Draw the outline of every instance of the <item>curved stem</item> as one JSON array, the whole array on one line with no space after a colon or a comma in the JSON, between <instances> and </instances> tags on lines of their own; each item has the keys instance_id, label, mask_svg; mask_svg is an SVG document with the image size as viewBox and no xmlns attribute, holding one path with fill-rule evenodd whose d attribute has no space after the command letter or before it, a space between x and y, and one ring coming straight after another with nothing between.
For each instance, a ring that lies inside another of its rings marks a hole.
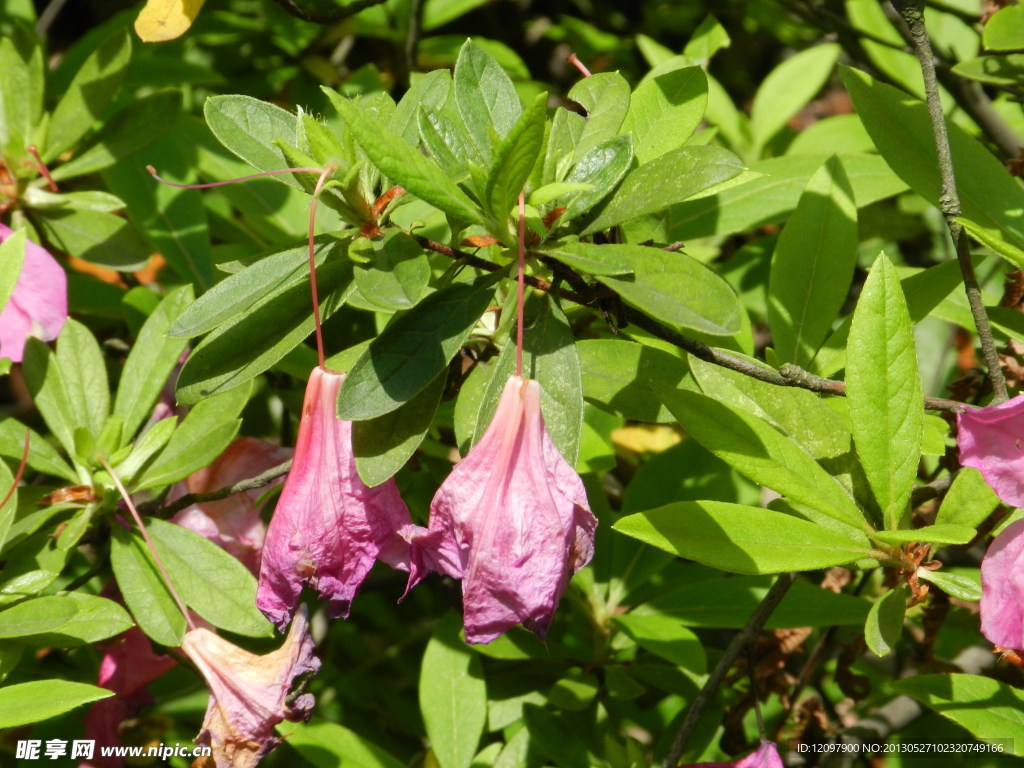
<instances>
[{"instance_id":1,"label":"curved stem","mask_svg":"<svg viewBox=\"0 0 1024 768\"><path fill-rule=\"evenodd\" d=\"M31 434L30 430L26 429L23 451L18 468L14 476L11 487L0 503L0 511L4 507L13 496L23 476L27 463Z\"/></svg>"},{"instance_id":2,"label":"curved stem","mask_svg":"<svg viewBox=\"0 0 1024 768\"><path fill-rule=\"evenodd\" d=\"M519 212L518 221L518 268L517 291L517 331L516 344L517 348L516 365L516 377L522 377L523 367L523 341L524 319L525 269L525 192L520 192L518 203Z\"/></svg>"},{"instance_id":3,"label":"curved stem","mask_svg":"<svg viewBox=\"0 0 1024 768\"><path fill-rule=\"evenodd\" d=\"M315 271L314 233L315 215L320 193L327 178L334 169L329 164L321 173L314 190L310 211L308 227L308 252L312 305L319 367L323 369L325 362L324 346L322 334L320 310Z\"/></svg>"},{"instance_id":4,"label":"curved stem","mask_svg":"<svg viewBox=\"0 0 1024 768\"><path fill-rule=\"evenodd\" d=\"M259 173L222 181L197 184L183 184L169 181L160 176L152 165L147 165L146 169L159 183L169 186L184 189L202 189L218 187L279 174L304 172L320 174L323 169L317 168L298 167L265 171Z\"/></svg>"}]
</instances>

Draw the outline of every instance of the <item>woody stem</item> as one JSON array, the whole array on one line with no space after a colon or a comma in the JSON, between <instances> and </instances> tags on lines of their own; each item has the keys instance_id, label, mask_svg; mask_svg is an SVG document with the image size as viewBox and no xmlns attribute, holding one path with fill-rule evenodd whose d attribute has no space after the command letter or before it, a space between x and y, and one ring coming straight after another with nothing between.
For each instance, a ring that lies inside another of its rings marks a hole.
<instances>
[{"instance_id":1,"label":"woody stem","mask_svg":"<svg viewBox=\"0 0 1024 768\"><path fill-rule=\"evenodd\" d=\"M518 269L517 294L516 377L522 377L523 367L523 341L524 319L525 269L525 193L521 191L518 200Z\"/></svg>"}]
</instances>

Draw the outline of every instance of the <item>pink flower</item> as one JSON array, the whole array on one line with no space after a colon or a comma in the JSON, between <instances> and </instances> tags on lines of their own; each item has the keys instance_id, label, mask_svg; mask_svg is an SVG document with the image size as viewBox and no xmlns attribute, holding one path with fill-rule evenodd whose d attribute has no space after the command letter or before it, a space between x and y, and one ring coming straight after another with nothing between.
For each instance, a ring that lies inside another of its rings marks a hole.
<instances>
[{"instance_id":1,"label":"pink flower","mask_svg":"<svg viewBox=\"0 0 1024 768\"><path fill-rule=\"evenodd\" d=\"M142 707L153 702L145 686L176 666L176 661L169 656L154 653L150 641L139 628L135 627L128 630L112 645L105 650L100 666L97 685L115 692L117 696L96 702L85 716L85 738L94 740L98 746L116 746L120 744L120 726L123 721L135 716ZM94 758L80 763L80 768L117 768L123 764L121 757L101 757L97 749Z\"/></svg>"},{"instance_id":2,"label":"pink flower","mask_svg":"<svg viewBox=\"0 0 1024 768\"><path fill-rule=\"evenodd\" d=\"M335 417L336 399L345 374L314 368L307 385L292 466L268 529L259 577L256 606L282 630L297 607L302 584L307 583L329 600L332 617L347 617L354 596L378 557L399 568L408 557L408 546L397 532L410 524L409 513L392 479L372 489L364 484L357 473L351 442L351 423Z\"/></svg>"},{"instance_id":3,"label":"pink flower","mask_svg":"<svg viewBox=\"0 0 1024 768\"><path fill-rule=\"evenodd\" d=\"M992 542L981 564L982 597L980 601L981 629L983 635L992 643L1005 649L1020 651L1024 650L1024 520L1018 520L1005 528Z\"/></svg>"},{"instance_id":4,"label":"pink flower","mask_svg":"<svg viewBox=\"0 0 1024 768\"><path fill-rule=\"evenodd\" d=\"M539 383L514 376L507 383L487 432L445 480L432 501L428 532L415 535L409 586L419 581L429 568L463 581L464 625L467 643L488 643L519 623L543 637L572 575L587 564L593 555L593 538L597 521L590 511L581 479L559 453L546 430L541 413Z\"/></svg>"},{"instance_id":5,"label":"pink flower","mask_svg":"<svg viewBox=\"0 0 1024 768\"><path fill-rule=\"evenodd\" d=\"M680 766L680 768L784 768L782 760L774 743L763 743L759 749L743 758L736 761L721 763L706 763L692 764L688 766Z\"/></svg>"},{"instance_id":6,"label":"pink flower","mask_svg":"<svg viewBox=\"0 0 1024 768\"><path fill-rule=\"evenodd\" d=\"M268 488L258 488L217 501L199 502L179 511L170 521L195 532L215 543L246 565L254 574L258 574L266 528L256 504L259 497ZM285 461L292 452L268 442L248 437L237 438L211 465L192 474L182 483L175 485L169 497L171 501L188 493L208 493L257 475Z\"/></svg>"},{"instance_id":7,"label":"pink flower","mask_svg":"<svg viewBox=\"0 0 1024 768\"><path fill-rule=\"evenodd\" d=\"M958 429L958 441L961 465L978 469L987 483L1004 502L1016 507L1024 506L1024 395L1020 395L1008 401L979 409L968 410L957 415Z\"/></svg>"},{"instance_id":8,"label":"pink flower","mask_svg":"<svg viewBox=\"0 0 1024 768\"><path fill-rule=\"evenodd\" d=\"M252 654L232 644L205 628L192 629L185 634L181 648L196 665L210 688L211 694L202 729L196 740L197 744L211 746L216 768L251 768L280 742L274 735L274 726L285 719L293 720L306 719L314 702L311 694L302 694L289 703L288 693L296 676L319 669L319 661L313 654L313 645L309 632L305 609L298 611L282 647L264 656Z\"/></svg>"},{"instance_id":9,"label":"pink flower","mask_svg":"<svg viewBox=\"0 0 1024 768\"><path fill-rule=\"evenodd\" d=\"M57 337L67 317L67 282L64 270L44 248L26 239L24 262L12 295L0 313L0 357L8 357L14 362L21 362L26 338L33 335L47 342ZM10 228L0 223L0 243L15 233Z\"/></svg>"}]
</instances>

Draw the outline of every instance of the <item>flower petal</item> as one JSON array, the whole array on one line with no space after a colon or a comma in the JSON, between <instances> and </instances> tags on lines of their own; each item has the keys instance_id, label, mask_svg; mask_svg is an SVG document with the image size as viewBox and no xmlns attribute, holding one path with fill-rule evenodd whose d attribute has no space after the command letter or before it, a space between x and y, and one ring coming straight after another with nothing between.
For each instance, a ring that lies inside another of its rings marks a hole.
<instances>
[{"instance_id":1,"label":"flower petal","mask_svg":"<svg viewBox=\"0 0 1024 768\"><path fill-rule=\"evenodd\" d=\"M1020 395L1008 401L979 409L965 411L957 415L960 461L962 465L978 469L988 484L1003 501L1014 506L1024 506L1024 395Z\"/></svg>"},{"instance_id":2,"label":"flower petal","mask_svg":"<svg viewBox=\"0 0 1024 768\"><path fill-rule=\"evenodd\" d=\"M44 341L51 341L57 337L67 317L67 281L65 272L57 262L44 248L26 239L24 263L12 296L0 312L0 357L10 357L15 363L22 360L26 338L33 335ZM13 234L13 230L0 223L0 242L4 241Z\"/></svg>"},{"instance_id":3,"label":"flower petal","mask_svg":"<svg viewBox=\"0 0 1024 768\"><path fill-rule=\"evenodd\" d=\"M1005 528L992 542L981 564L982 596L980 602L981 632L991 643L1005 648L1019 651L1024 650L1024 520L1018 520Z\"/></svg>"}]
</instances>

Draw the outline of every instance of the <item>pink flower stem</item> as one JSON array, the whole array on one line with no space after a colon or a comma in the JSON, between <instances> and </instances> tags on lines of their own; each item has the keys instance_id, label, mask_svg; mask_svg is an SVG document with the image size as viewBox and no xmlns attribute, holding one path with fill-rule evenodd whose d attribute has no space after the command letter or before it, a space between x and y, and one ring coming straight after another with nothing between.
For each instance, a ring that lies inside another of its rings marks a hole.
<instances>
[{"instance_id":1,"label":"pink flower stem","mask_svg":"<svg viewBox=\"0 0 1024 768\"><path fill-rule=\"evenodd\" d=\"M190 630L195 630L196 626L189 614L184 602L176 590L148 532L126 489L107 461L103 457L98 457L99 461L110 475L137 525L149 549L169 591L183 615Z\"/></svg>"},{"instance_id":2,"label":"pink flower stem","mask_svg":"<svg viewBox=\"0 0 1024 768\"><path fill-rule=\"evenodd\" d=\"M567 61L578 69L584 77L589 77L593 74L589 70L579 59L573 51L568 57Z\"/></svg>"},{"instance_id":3,"label":"pink flower stem","mask_svg":"<svg viewBox=\"0 0 1024 768\"><path fill-rule=\"evenodd\" d=\"M304 172L321 174L324 169L299 167L267 171L223 181L199 184L182 184L169 181L159 176L152 165L147 165L146 169L159 183L176 188L187 189L203 189L224 186L236 183L279 174Z\"/></svg>"},{"instance_id":4,"label":"pink flower stem","mask_svg":"<svg viewBox=\"0 0 1024 768\"><path fill-rule=\"evenodd\" d=\"M36 169L46 180L52 192L58 192L59 188L50 173L48 168L42 160L35 145L30 145L25 149L36 158L36 162L26 161L26 163Z\"/></svg>"},{"instance_id":5,"label":"pink flower stem","mask_svg":"<svg viewBox=\"0 0 1024 768\"><path fill-rule=\"evenodd\" d=\"M518 267L517 298L516 377L522 377L523 367L523 345L524 311L525 271L525 192L521 191L518 201L519 210L518 223Z\"/></svg>"},{"instance_id":6,"label":"pink flower stem","mask_svg":"<svg viewBox=\"0 0 1024 768\"><path fill-rule=\"evenodd\" d=\"M334 169L330 164L321 172L313 193L313 198L310 209L308 229L308 243L309 265L312 305L319 367L324 368L325 358L322 334L320 311L315 271L314 254L314 233L315 215L320 193L327 178Z\"/></svg>"},{"instance_id":7,"label":"pink flower stem","mask_svg":"<svg viewBox=\"0 0 1024 768\"><path fill-rule=\"evenodd\" d=\"M20 482L27 464L31 432L27 428L26 430L23 450L19 466L14 477L13 482L11 487L0 503L0 511L4 507L14 494Z\"/></svg>"}]
</instances>

